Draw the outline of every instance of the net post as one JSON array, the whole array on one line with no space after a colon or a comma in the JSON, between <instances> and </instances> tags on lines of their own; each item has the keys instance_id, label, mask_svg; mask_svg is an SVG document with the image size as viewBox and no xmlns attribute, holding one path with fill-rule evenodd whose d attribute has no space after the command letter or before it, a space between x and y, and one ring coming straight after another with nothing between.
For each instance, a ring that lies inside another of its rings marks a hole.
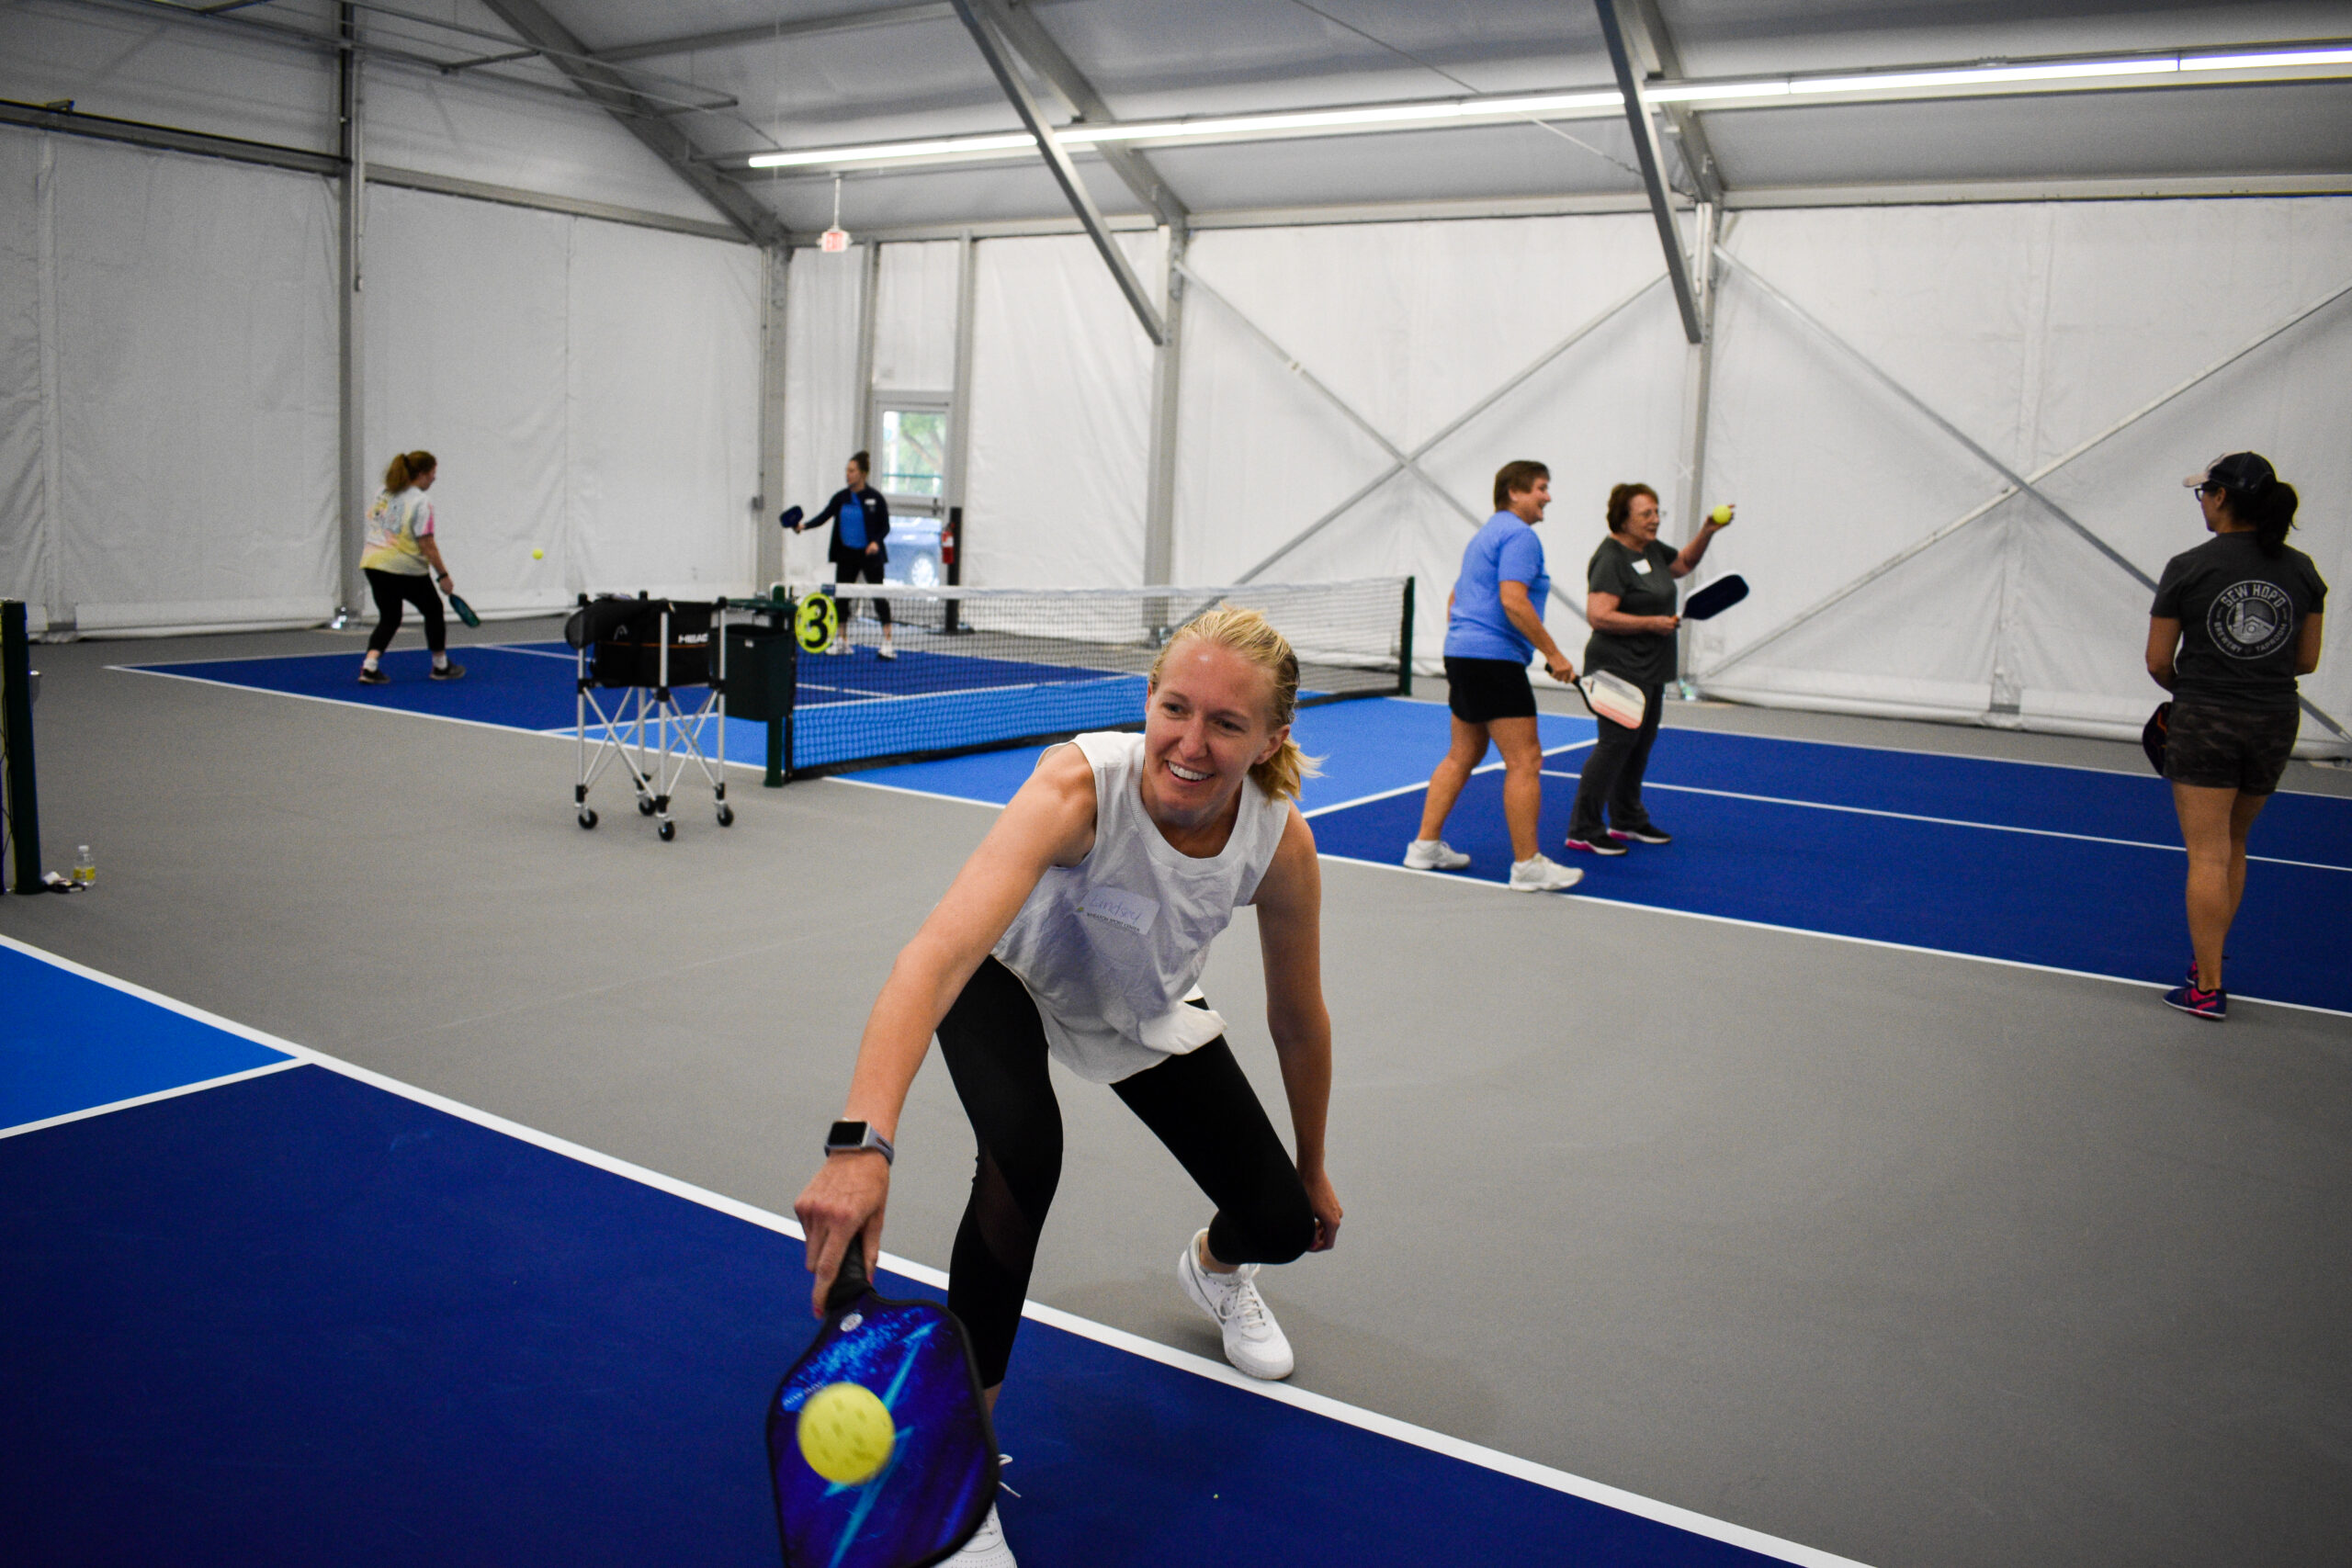
<instances>
[{"instance_id":1,"label":"net post","mask_svg":"<svg viewBox=\"0 0 2352 1568\"><path fill-rule=\"evenodd\" d=\"M948 509L947 525L944 532L945 548L944 570L947 586L960 586L961 580L963 507L956 504ZM957 632L960 601L951 598L944 605L943 632L951 636Z\"/></svg>"},{"instance_id":2,"label":"net post","mask_svg":"<svg viewBox=\"0 0 2352 1568\"><path fill-rule=\"evenodd\" d=\"M1399 643L1400 654L1396 696L1410 697L1412 690L1414 623L1415 619L1415 577L1408 575L1405 580L1402 599L1402 614Z\"/></svg>"},{"instance_id":3,"label":"net post","mask_svg":"<svg viewBox=\"0 0 2352 1568\"><path fill-rule=\"evenodd\" d=\"M786 773L787 752L786 727L793 702L797 699L797 638L793 637L788 606L782 616L786 623L785 635L791 645L786 651L786 688L783 716L772 717L766 722L766 753L763 787L781 787L786 781ZM771 603L782 605L789 605L784 587L779 584L771 588Z\"/></svg>"},{"instance_id":4,"label":"net post","mask_svg":"<svg viewBox=\"0 0 2352 1568\"><path fill-rule=\"evenodd\" d=\"M0 601L0 750L5 750L7 838L15 873L14 891L22 895L43 891L33 734L27 607L21 601Z\"/></svg>"}]
</instances>

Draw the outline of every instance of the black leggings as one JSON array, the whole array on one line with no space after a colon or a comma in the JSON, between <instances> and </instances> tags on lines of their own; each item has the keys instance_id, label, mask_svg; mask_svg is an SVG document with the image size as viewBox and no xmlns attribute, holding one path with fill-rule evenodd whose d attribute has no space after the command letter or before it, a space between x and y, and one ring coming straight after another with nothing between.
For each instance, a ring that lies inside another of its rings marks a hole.
<instances>
[{"instance_id":1,"label":"black leggings","mask_svg":"<svg viewBox=\"0 0 2352 1568\"><path fill-rule=\"evenodd\" d=\"M431 578L421 575L388 572L375 569L363 569L378 610L379 621L368 642L369 649L379 654L389 647L401 626L403 603L414 603L423 615L427 646L435 654L446 650L446 628L441 598Z\"/></svg>"},{"instance_id":2,"label":"black leggings","mask_svg":"<svg viewBox=\"0 0 2352 1568\"><path fill-rule=\"evenodd\" d=\"M1583 763L1567 835L1589 843L1603 835L1603 806L1609 823L1623 830L1644 826L1649 821L1641 795L1646 765L1658 731L1662 710L1663 685L1644 685L1645 714L1639 728L1627 728L1597 716L1598 741Z\"/></svg>"},{"instance_id":3,"label":"black leggings","mask_svg":"<svg viewBox=\"0 0 2352 1568\"><path fill-rule=\"evenodd\" d=\"M878 556L861 555L854 558L836 561L837 584L855 583L861 580L878 585L885 581L885 564ZM870 600L881 626L891 626L891 606L888 599L877 597ZM847 621L854 613L857 601L844 599L840 607L844 627Z\"/></svg>"},{"instance_id":4,"label":"black leggings","mask_svg":"<svg viewBox=\"0 0 2352 1568\"><path fill-rule=\"evenodd\" d=\"M1062 1119L1047 1071L1047 1044L1035 1002L1019 978L992 956L984 960L937 1029L941 1049L978 1142L976 1175L951 1258L949 1305L970 1333L983 1386L995 1387L1005 1376L1042 1226L1057 1186L1063 1148ZM1227 1263L1287 1263L1313 1243L1316 1223L1294 1162L1222 1037L1112 1085L1114 1090L1159 1138L1218 1208L1209 1229L1209 1251Z\"/></svg>"}]
</instances>

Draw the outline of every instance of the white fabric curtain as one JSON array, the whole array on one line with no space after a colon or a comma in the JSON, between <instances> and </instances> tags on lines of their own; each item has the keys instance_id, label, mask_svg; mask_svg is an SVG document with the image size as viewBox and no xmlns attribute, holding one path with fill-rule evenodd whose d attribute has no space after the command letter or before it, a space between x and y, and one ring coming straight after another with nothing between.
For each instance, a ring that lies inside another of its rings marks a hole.
<instances>
[{"instance_id":1,"label":"white fabric curtain","mask_svg":"<svg viewBox=\"0 0 2352 1568\"><path fill-rule=\"evenodd\" d=\"M1756 213L1740 218L1727 246L1755 276L1730 276L1719 309L1709 490L1741 502L1741 522L1709 558L1709 573L1739 570L1756 590L1738 615L1698 633L1695 662L1709 691L1745 700L1947 717L2093 734L2133 735L2160 694L2141 669L2150 592L2033 498L2016 495L1768 645L1758 640L1900 551L2001 496L2005 480L1756 287L1761 278L2020 474L2096 536L2148 576L2207 536L2179 479L2226 450L2262 450L2305 498L2296 541L2334 584L2346 581L2352 548L2332 522L2352 480L2339 389L2352 378L2352 296L2075 457L2060 458L2352 280L2352 201L2301 200L2098 203ZM2325 658L2304 694L2341 723L2352 725L2352 648L2335 615ZM2307 715L2303 753L2352 754L2352 747Z\"/></svg>"},{"instance_id":2,"label":"white fabric curtain","mask_svg":"<svg viewBox=\"0 0 2352 1568\"><path fill-rule=\"evenodd\" d=\"M42 469L34 551L46 561L49 617L93 633L323 620L335 603L338 398L334 201L322 178L60 137L37 145L40 186L29 225L39 256ZM12 166L22 168L24 138L11 133Z\"/></svg>"},{"instance_id":3,"label":"white fabric curtain","mask_svg":"<svg viewBox=\"0 0 2352 1568\"><path fill-rule=\"evenodd\" d=\"M379 188L371 192L368 249L368 461L372 472L398 450L427 448L442 462L434 495L443 546L460 590L485 613L560 606L580 592L639 592L700 597L750 591L756 534L759 258L746 246L448 197Z\"/></svg>"},{"instance_id":4,"label":"white fabric curtain","mask_svg":"<svg viewBox=\"0 0 2352 1568\"><path fill-rule=\"evenodd\" d=\"M953 241L889 244L882 248L876 303L873 385L877 391L949 392L953 385L959 244Z\"/></svg>"},{"instance_id":5,"label":"white fabric curtain","mask_svg":"<svg viewBox=\"0 0 2352 1568\"><path fill-rule=\"evenodd\" d=\"M774 513L796 503L813 516L842 484L844 462L855 447L858 408L866 391L857 386L859 312L866 265L866 252L861 247L832 255L807 249L795 252L787 276L784 457L785 494ZM822 532L785 538L786 577L797 583L831 580Z\"/></svg>"},{"instance_id":6,"label":"white fabric curtain","mask_svg":"<svg viewBox=\"0 0 2352 1568\"><path fill-rule=\"evenodd\" d=\"M1196 289L1186 299L1174 572L1180 581L1230 582L1391 466L1389 455L1251 333L1244 317L1400 450L1409 453L1583 325L1663 272L1647 218L1599 217L1204 232L1193 242L1190 263L1219 298ZM1446 598L1474 525L1448 497L1481 522L1491 513L1492 474L1507 461L1526 457L1549 465L1555 502L1541 535L1554 582L1580 605L1585 561L1603 533L1600 518L1611 483L1646 479L1672 502L1685 361L1671 296L1660 285L1637 299L1420 459L1428 479L1400 472L1263 571L1263 581L1304 581L1407 573L1418 578L1417 663L1432 670L1442 651ZM1545 619L1565 648L1581 649L1584 625L1555 601Z\"/></svg>"},{"instance_id":7,"label":"white fabric curtain","mask_svg":"<svg viewBox=\"0 0 2352 1568\"><path fill-rule=\"evenodd\" d=\"M1084 236L985 241L978 247L964 581L975 586L1132 586L1141 582L1154 347L1096 251ZM1156 234L1119 235L1129 261L1157 296L1164 267L1163 241Z\"/></svg>"}]
</instances>

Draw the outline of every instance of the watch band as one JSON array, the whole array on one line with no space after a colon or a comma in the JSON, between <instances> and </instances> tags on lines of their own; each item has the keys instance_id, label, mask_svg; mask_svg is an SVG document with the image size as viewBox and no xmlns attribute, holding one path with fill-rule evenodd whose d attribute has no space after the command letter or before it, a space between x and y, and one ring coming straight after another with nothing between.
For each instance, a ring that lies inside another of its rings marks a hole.
<instances>
[{"instance_id":1,"label":"watch band","mask_svg":"<svg viewBox=\"0 0 2352 1568\"><path fill-rule=\"evenodd\" d=\"M887 1165L895 1165L895 1145L866 1122L843 1120L832 1123L824 1145L824 1152L829 1156L834 1153L852 1152L872 1149L882 1154Z\"/></svg>"}]
</instances>

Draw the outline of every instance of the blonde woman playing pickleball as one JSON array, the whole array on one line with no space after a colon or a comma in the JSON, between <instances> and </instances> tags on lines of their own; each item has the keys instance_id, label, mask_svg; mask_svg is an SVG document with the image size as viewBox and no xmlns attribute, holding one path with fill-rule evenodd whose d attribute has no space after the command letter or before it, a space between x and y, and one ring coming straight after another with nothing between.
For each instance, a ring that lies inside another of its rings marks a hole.
<instances>
[{"instance_id":1,"label":"blonde woman playing pickleball","mask_svg":"<svg viewBox=\"0 0 2352 1568\"><path fill-rule=\"evenodd\" d=\"M1659 724L1664 686L1674 678L1679 592L1674 584L1697 568L1714 535L1729 524L1732 508L1720 506L1679 553L1658 540L1661 515L1656 491L1645 483L1624 483L1612 488L1604 515L1610 533L1597 547L1588 565L1587 618L1592 629L1586 649L1587 671L1613 673L1642 690L1645 709L1640 727L1625 727L1597 714L1598 739L1584 761L1566 841L1566 850L1608 856L1624 854L1626 840L1663 846L1671 837L1651 819L1642 800L1642 784Z\"/></svg>"},{"instance_id":2,"label":"blonde woman playing pickleball","mask_svg":"<svg viewBox=\"0 0 2352 1568\"><path fill-rule=\"evenodd\" d=\"M1048 750L895 964L866 1023L844 1110L826 1143L826 1161L797 1199L819 1312L847 1247L877 1255L899 1113L934 1032L978 1142L977 1173L951 1258L949 1304L967 1328L991 1408L1006 1374L1038 1239L1060 1175L1064 1134L1047 1060L1113 1089L1163 1142L1217 1208L1213 1221L1184 1246L1175 1267L1182 1292L1219 1325L1227 1359L1249 1376L1279 1380L1293 1370L1292 1350L1258 1289L1258 1269L1332 1247L1343 1215L1323 1160L1331 1032L1319 979L1319 870L1313 837L1295 801L1306 763L1291 737L1298 664L1286 641L1255 611L1218 607L1179 629L1152 667L1144 733L1092 733ZM1243 904L1255 908L1266 977L1267 1018L1285 1089L1296 1153L1286 1150L1196 987L1213 940ZM954 1565L1011 1568L994 1511Z\"/></svg>"}]
</instances>

